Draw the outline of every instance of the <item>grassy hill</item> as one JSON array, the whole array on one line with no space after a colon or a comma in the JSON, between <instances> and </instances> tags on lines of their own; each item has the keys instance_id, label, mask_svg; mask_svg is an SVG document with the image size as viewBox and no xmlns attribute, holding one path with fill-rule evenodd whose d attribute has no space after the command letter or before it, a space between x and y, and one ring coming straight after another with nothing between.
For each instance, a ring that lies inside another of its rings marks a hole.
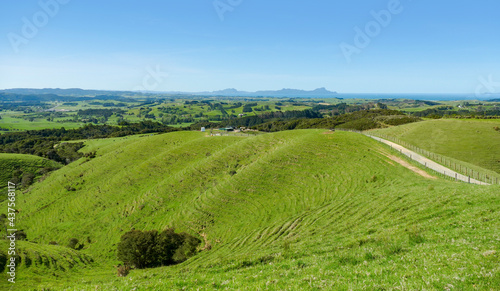
<instances>
[{"instance_id":1,"label":"grassy hill","mask_svg":"<svg viewBox=\"0 0 500 291\"><path fill-rule=\"evenodd\" d=\"M33 177L35 180L41 176L44 168L60 168L62 165L56 162L36 156L19 154L10 154L0 153L0 201L4 200L6 197L7 182L12 180L14 174L17 170L20 175L19 177L21 182L23 174L33 174Z\"/></svg>"},{"instance_id":2,"label":"grassy hill","mask_svg":"<svg viewBox=\"0 0 500 291\"><path fill-rule=\"evenodd\" d=\"M28 194L19 193L18 227L27 233L29 242L20 242L22 264L18 272L16 288L103 290L216 289L304 289L319 288L345 290L356 289L494 289L500 286L499 268L500 208L498 186L484 187L422 177L388 158L392 154L388 148L363 135L346 132L324 134L324 130L298 130L248 137L210 137L198 132L179 132L160 135L92 141L85 150L97 150L97 158L79 160L57 171L41 183L37 183ZM176 266L134 271L126 278L118 278L113 267L116 263L116 246L122 234L132 229L150 230L174 227L202 238L206 249L188 261ZM85 245L79 252L64 247L71 238L76 238ZM7 286L5 274L1 274L0 286ZM6 241L1 241L0 250L6 250ZM47 245L52 241L58 242L59 246Z\"/></svg>"},{"instance_id":3,"label":"grassy hill","mask_svg":"<svg viewBox=\"0 0 500 291\"><path fill-rule=\"evenodd\" d=\"M383 134L389 136L394 137L423 149L490 170L500 174L500 131L496 131L494 127L500 127L500 120L471 120L449 119L441 119L437 120L431 120L383 129L370 131L375 134Z\"/></svg>"}]
</instances>

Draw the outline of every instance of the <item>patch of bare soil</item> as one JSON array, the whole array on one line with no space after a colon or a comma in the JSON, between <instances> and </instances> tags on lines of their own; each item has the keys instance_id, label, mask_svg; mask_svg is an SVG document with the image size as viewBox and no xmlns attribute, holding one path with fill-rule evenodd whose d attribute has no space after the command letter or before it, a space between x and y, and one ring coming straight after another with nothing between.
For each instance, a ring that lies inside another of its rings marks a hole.
<instances>
[{"instance_id":1,"label":"patch of bare soil","mask_svg":"<svg viewBox=\"0 0 500 291\"><path fill-rule=\"evenodd\" d=\"M404 167L409 169L423 177L429 179L438 179L435 177L430 175L425 171L409 164L408 162L402 159L392 155L387 155L385 156L392 160Z\"/></svg>"},{"instance_id":2,"label":"patch of bare soil","mask_svg":"<svg viewBox=\"0 0 500 291\"><path fill-rule=\"evenodd\" d=\"M403 166L420 175L426 178L431 179L437 179L436 177L429 174L421 169L418 168L410 164L406 161L398 157L385 153L379 152L383 155L387 157L393 161L398 163Z\"/></svg>"}]
</instances>

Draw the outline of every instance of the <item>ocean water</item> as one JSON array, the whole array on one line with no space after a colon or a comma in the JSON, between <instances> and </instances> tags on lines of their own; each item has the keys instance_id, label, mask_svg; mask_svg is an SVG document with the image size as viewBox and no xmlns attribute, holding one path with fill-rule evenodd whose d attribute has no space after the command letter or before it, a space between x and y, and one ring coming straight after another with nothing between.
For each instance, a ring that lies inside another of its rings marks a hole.
<instances>
[{"instance_id":1,"label":"ocean water","mask_svg":"<svg viewBox=\"0 0 500 291\"><path fill-rule=\"evenodd\" d=\"M372 93L374 94L360 93L339 93L334 96L338 98L349 99L410 99L414 100L437 101L443 101L466 100L479 100L483 101L493 99L500 99L500 94L485 94L481 95L469 94L412 94L405 93L399 94L380 94Z\"/></svg>"}]
</instances>

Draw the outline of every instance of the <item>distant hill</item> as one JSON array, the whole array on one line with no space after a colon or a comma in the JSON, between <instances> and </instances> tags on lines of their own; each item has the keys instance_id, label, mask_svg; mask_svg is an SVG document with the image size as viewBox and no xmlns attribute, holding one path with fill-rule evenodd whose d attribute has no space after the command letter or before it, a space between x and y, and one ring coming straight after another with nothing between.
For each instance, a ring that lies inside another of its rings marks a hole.
<instances>
[{"instance_id":1,"label":"distant hill","mask_svg":"<svg viewBox=\"0 0 500 291\"><path fill-rule=\"evenodd\" d=\"M213 96L236 97L293 97L312 98L316 97L320 98L325 97L336 97L337 92L328 91L326 88L319 88L311 91L295 89L283 89L275 91L268 90L253 92L240 91L233 88L215 91L197 92L191 92L169 91L165 92L145 91L117 91L95 90L88 90L76 88L70 89L48 88L41 89L23 88L16 88L14 89L10 89L0 90L0 94L3 93L27 95L38 95L43 94L76 97L93 97L101 95L112 96L121 96L132 97L139 96L162 95L186 97L201 96Z\"/></svg>"},{"instance_id":2,"label":"distant hill","mask_svg":"<svg viewBox=\"0 0 500 291\"><path fill-rule=\"evenodd\" d=\"M13 91L11 92L4 91L0 91L0 102L39 102L58 101L67 102L76 101L103 100L112 100L126 102L133 102L137 100L129 97L122 97L127 95L123 94L105 95L79 96L80 95L59 95L51 93L37 93L33 91L35 93L28 93L25 91L22 90L18 92L26 92L26 93L17 93Z\"/></svg>"},{"instance_id":3,"label":"distant hill","mask_svg":"<svg viewBox=\"0 0 500 291\"><path fill-rule=\"evenodd\" d=\"M137 92L125 91L118 91L96 90L88 90L77 88L66 89L52 88L37 89L29 88L14 88L10 89L0 90L1 92L26 95L49 94L65 96L76 96L80 97L85 96L91 97L99 95L119 95L121 96L126 95L130 96L131 95L137 95Z\"/></svg>"}]
</instances>

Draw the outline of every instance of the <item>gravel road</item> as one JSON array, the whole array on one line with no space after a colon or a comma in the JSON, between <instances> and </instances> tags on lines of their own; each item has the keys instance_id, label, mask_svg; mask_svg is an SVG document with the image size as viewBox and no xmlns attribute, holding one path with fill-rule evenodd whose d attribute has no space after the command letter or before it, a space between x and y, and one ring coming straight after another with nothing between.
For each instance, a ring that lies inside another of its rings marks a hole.
<instances>
[{"instance_id":1,"label":"gravel road","mask_svg":"<svg viewBox=\"0 0 500 291\"><path fill-rule=\"evenodd\" d=\"M411 159L425 166L426 167L445 175L464 182L481 185L490 185L490 184L483 182L477 180L456 172L427 158L420 155L397 144L387 140L374 136L366 134L369 137L386 144L390 146L394 149L407 156Z\"/></svg>"}]
</instances>

